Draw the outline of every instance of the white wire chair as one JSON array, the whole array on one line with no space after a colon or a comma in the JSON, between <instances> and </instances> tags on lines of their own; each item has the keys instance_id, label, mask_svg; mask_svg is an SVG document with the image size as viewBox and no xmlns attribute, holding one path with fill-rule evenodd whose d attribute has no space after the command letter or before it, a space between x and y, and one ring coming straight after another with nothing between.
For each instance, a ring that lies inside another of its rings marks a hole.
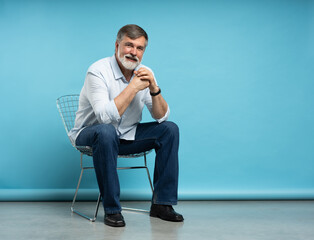
<instances>
[{"instance_id":1,"label":"white wire chair","mask_svg":"<svg viewBox=\"0 0 314 240\"><path fill-rule=\"evenodd\" d=\"M56 102L57 106L59 112L67 134L68 134L70 130L74 127L76 112L78 108L79 102L79 94L73 94L69 95L65 95L58 98ZM99 192L98 198L96 204L95 212L93 217L90 217L76 210L74 207L82 178L84 170L94 169L94 167L88 166L83 166L83 155L89 156L91 157L93 155L91 147L87 146L75 146L71 145L75 148L81 153L80 158L80 165L81 171L77 186L72 203L71 208L72 212L93 222L97 219L98 210L101 199L101 196ZM118 158L134 158L143 157L144 161L143 165L138 166L118 167L117 170L136 169L146 169L147 174L151 189L153 193L153 186L150 175L149 170L147 166L147 162L146 155L150 153L152 150L136 154L124 155L119 155ZM147 210L123 207L123 210L137 211L144 212L150 212Z\"/></svg>"}]
</instances>

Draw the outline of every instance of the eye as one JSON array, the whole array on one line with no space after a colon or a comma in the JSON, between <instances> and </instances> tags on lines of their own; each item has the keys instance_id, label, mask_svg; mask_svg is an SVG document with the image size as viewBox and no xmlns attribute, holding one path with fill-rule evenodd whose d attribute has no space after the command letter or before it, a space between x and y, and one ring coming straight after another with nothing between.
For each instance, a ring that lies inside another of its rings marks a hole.
<instances>
[{"instance_id":1,"label":"eye","mask_svg":"<svg viewBox=\"0 0 314 240\"><path fill-rule=\"evenodd\" d=\"M127 43L126 41L125 46L132 47L134 45L132 43L128 42Z\"/></svg>"},{"instance_id":2,"label":"eye","mask_svg":"<svg viewBox=\"0 0 314 240\"><path fill-rule=\"evenodd\" d=\"M144 47L141 47L141 46L137 48L139 51L144 51Z\"/></svg>"}]
</instances>

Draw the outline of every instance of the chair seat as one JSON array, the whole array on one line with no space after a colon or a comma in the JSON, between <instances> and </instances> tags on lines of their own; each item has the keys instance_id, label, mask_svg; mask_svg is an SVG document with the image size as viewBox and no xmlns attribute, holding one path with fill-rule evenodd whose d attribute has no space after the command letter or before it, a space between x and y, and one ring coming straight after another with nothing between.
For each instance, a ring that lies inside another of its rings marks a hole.
<instances>
[{"instance_id":1,"label":"chair seat","mask_svg":"<svg viewBox=\"0 0 314 240\"><path fill-rule=\"evenodd\" d=\"M135 158L144 156L146 153L146 155L150 153L153 150L149 150L147 151L138 153L123 155L118 155L118 158ZM91 156L93 155L92 150L92 148L88 146L76 146L75 148L82 153L86 155Z\"/></svg>"}]
</instances>

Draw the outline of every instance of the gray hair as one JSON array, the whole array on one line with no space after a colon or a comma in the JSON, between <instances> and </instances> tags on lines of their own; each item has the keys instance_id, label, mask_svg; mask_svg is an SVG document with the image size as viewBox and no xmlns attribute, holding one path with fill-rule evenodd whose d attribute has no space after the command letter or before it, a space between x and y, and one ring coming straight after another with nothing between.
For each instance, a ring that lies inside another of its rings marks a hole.
<instances>
[{"instance_id":1,"label":"gray hair","mask_svg":"<svg viewBox=\"0 0 314 240\"><path fill-rule=\"evenodd\" d=\"M124 26L119 30L116 41L119 43L121 42L125 35L126 36L132 39L134 39L133 40L138 38L144 36L146 40L145 44L145 48L147 46L148 42L148 36L144 29L143 29L137 25L133 24L129 24Z\"/></svg>"}]
</instances>

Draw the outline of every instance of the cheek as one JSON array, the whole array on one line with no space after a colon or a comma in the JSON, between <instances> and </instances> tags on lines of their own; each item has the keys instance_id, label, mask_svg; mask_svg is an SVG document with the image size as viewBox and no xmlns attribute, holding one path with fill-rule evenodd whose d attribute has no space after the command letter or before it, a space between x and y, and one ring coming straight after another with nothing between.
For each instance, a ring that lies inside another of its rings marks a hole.
<instances>
[{"instance_id":1,"label":"cheek","mask_svg":"<svg viewBox=\"0 0 314 240\"><path fill-rule=\"evenodd\" d=\"M122 50L124 54L129 54L131 52L131 48L126 47L125 46Z\"/></svg>"},{"instance_id":2,"label":"cheek","mask_svg":"<svg viewBox=\"0 0 314 240\"><path fill-rule=\"evenodd\" d=\"M118 50L120 50L120 57L122 57L127 54L128 54L127 49L123 47L122 47Z\"/></svg>"},{"instance_id":3,"label":"cheek","mask_svg":"<svg viewBox=\"0 0 314 240\"><path fill-rule=\"evenodd\" d=\"M141 54L137 54L139 55L137 56L141 62L143 55L143 53L139 53Z\"/></svg>"}]
</instances>

